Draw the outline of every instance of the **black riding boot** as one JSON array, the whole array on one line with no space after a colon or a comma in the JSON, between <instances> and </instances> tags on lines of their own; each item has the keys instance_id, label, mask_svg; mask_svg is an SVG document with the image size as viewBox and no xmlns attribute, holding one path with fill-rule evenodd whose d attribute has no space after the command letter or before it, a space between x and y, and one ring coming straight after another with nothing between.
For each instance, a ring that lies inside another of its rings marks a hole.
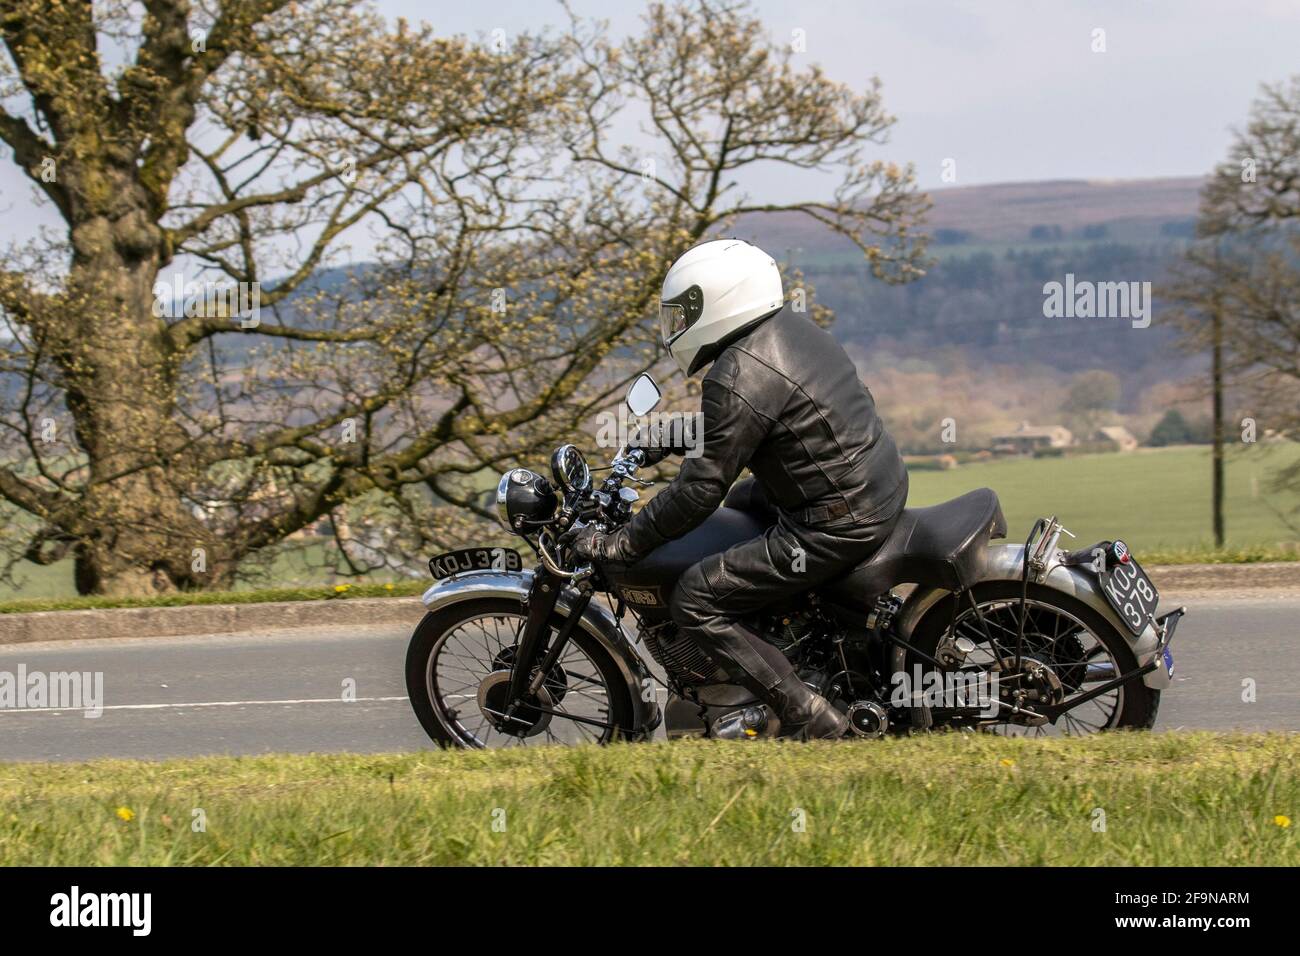
<instances>
[{"instance_id":1,"label":"black riding boot","mask_svg":"<svg viewBox=\"0 0 1300 956\"><path fill-rule=\"evenodd\" d=\"M806 739L832 739L844 736L851 729L848 719L829 702L800 679L789 660L776 648L742 625L735 628L733 634L745 642L758 659L735 655L729 659L729 670L737 677L738 681L772 709L780 721L779 737ZM754 668L776 677L775 684L761 680L745 667L746 663L759 665Z\"/></svg>"},{"instance_id":2,"label":"black riding boot","mask_svg":"<svg viewBox=\"0 0 1300 956\"><path fill-rule=\"evenodd\" d=\"M781 722L779 737L796 737L800 739L835 739L844 736L850 729L849 719L826 700L792 673L766 692L766 696Z\"/></svg>"}]
</instances>

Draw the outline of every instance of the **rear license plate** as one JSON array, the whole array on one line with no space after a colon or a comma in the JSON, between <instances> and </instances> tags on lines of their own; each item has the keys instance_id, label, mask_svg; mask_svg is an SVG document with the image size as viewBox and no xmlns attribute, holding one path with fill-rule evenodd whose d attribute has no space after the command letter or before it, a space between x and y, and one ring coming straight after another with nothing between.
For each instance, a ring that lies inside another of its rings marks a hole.
<instances>
[{"instance_id":1,"label":"rear license plate","mask_svg":"<svg viewBox=\"0 0 1300 956\"><path fill-rule=\"evenodd\" d=\"M1108 602L1135 636L1140 635L1153 619L1159 598L1158 592L1138 563L1120 540L1111 545L1114 555L1124 555L1128 559L1111 564L1108 560L1107 567L1100 574L1102 589Z\"/></svg>"},{"instance_id":2,"label":"rear license plate","mask_svg":"<svg viewBox=\"0 0 1300 956\"><path fill-rule=\"evenodd\" d=\"M519 571L522 567L522 561L519 552L513 549L480 547L460 549L441 554L430 559L428 563L429 569L435 579L441 580L459 573L484 570L497 571Z\"/></svg>"}]
</instances>

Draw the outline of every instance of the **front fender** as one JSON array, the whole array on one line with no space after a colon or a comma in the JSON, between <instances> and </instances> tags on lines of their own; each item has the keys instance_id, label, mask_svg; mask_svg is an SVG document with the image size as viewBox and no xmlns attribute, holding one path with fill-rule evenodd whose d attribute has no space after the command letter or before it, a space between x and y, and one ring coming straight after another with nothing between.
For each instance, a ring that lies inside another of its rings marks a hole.
<instances>
[{"instance_id":1,"label":"front fender","mask_svg":"<svg viewBox=\"0 0 1300 956\"><path fill-rule=\"evenodd\" d=\"M655 698L645 701L644 694L651 676L623 625L606 606L590 601L583 615L582 626L610 655L627 685L633 702L635 726L648 735L658 724L661 718L660 709ZM422 595L422 602L430 613L464 601L485 598L516 598L525 608L534 575L533 569L518 571L478 571L461 574L435 583ZM572 588L566 588L561 592L556 609L560 614L568 615L578 595Z\"/></svg>"},{"instance_id":2,"label":"front fender","mask_svg":"<svg viewBox=\"0 0 1300 956\"><path fill-rule=\"evenodd\" d=\"M1055 564L1040 583L1074 597L1106 618L1128 639L1139 666L1148 664L1163 650L1160 636L1150 622L1143 632L1135 637L1110 606L1102 593L1097 577L1085 569ZM976 584L991 581L1021 581L1023 577L1024 544L1003 544L990 547L984 570ZM939 588L917 587L907 598L896 620L899 635L907 641L926 613L951 592ZM1164 667L1158 666L1143 677L1144 684L1155 689L1167 687L1172 681ZM896 671L904 668L905 650L896 646L894 650L894 663Z\"/></svg>"}]
</instances>

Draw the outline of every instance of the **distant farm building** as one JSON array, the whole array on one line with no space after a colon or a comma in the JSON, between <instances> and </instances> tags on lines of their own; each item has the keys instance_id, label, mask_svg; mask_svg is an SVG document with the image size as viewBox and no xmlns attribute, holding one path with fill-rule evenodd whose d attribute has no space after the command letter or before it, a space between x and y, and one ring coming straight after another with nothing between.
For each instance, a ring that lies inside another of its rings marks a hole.
<instances>
[{"instance_id":1,"label":"distant farm building","mask_svg":"<svg viewBox=\"0 0 1300 956\"><path fill-rule=\"evenodd\" d=\"M1073 443L1073 434L1061 425L1049 425L1035 426L1023 421L1015 432L993 436L993 449L998 452L1007 453L1027 454L1045 448L1063 448Z\"/></svg>"},{"instance_id":2,"label":"distant farm building","mask_svg":"<svg viewBox=\"0 0 1300 956\"><path fill-rule=\"evenodd\" d=\"M1138 441L1127 428L1120 426L1105 426L1097 429L1092 438L1094 442L1108 442L1113 444L1118 452L1126 452L1134 450L1138 445Z\"/></svg>"}]
</instances>

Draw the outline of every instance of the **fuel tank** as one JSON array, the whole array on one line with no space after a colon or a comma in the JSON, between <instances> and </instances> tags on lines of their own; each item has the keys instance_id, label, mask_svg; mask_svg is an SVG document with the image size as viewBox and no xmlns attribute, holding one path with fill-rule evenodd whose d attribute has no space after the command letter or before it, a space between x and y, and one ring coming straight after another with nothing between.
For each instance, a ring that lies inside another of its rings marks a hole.
<instances>
[{"instance_id":1,"label":"fuel tank","mask_svg":"<svg viewBox=\"0 0 1300 956\"><path fill-rule=\"evenodd\" d=\"M669 615L669 600L678 578L691 566L707 556L724 551L736 544L760 536L766 529L766 523L745 511L722 506L688 534L664 544L635 564L627 566L610 566L605 569L605 577L617 587L624 600L647 620L666 620Z\"/></svg>"}]
</instances>

